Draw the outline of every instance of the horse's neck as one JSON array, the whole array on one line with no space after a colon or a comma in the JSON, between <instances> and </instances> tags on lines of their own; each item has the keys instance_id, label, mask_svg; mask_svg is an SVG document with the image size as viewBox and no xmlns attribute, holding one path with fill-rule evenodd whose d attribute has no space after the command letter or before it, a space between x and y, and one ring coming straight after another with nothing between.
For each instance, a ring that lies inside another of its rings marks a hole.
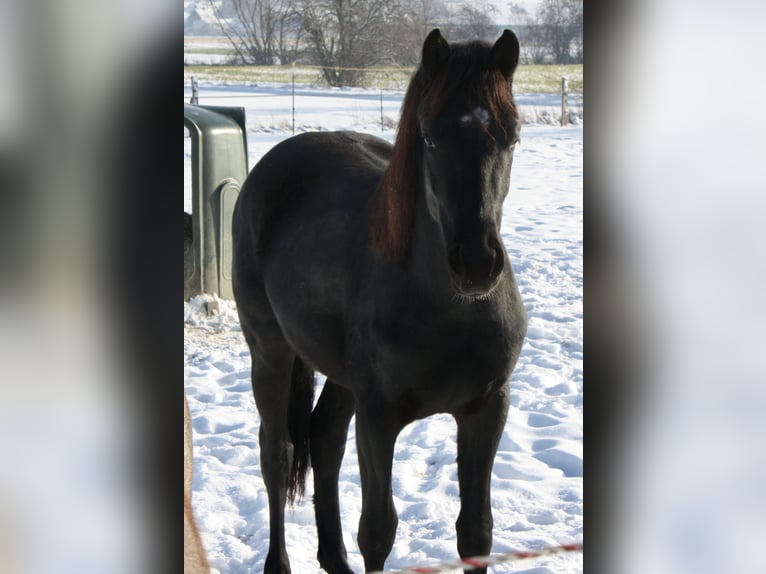
<instances>
[{"instance_id":1,"label":"horse's neck","mask_svg":"<svg viewBox=\"0 0 766 574\"><path fill-rule=\"evenodd\" d=\"M426 205L425 194L422 185L418 192L413 228L412 241L408 258L411 274L417 286L422 290L430 293L435 297L442 295L449 298L454 294L449 274L447 250L439 224L433 219Z\"/></svg>"}]
</instances>

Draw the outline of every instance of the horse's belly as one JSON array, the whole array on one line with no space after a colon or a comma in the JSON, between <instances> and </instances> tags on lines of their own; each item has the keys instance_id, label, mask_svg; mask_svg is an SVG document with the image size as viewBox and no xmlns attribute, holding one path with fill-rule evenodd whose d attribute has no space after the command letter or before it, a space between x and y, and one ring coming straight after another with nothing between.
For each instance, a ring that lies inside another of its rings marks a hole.
<instances>
[{"instance_id":1,"label":"horse's belly","mask_svg":"<svg viewBox=\"0 0 766 574\"><path fill-rule=\"evenodd\" d=\"M337 314L319 312L315 309L307 309L299 302L289 302L282 305L274 305L275 312L284 336L295 352L315 370L334 380L338 380L343 377L345 348L344 339L344 327L343 322Z\"/></svg>"}]
</instances>

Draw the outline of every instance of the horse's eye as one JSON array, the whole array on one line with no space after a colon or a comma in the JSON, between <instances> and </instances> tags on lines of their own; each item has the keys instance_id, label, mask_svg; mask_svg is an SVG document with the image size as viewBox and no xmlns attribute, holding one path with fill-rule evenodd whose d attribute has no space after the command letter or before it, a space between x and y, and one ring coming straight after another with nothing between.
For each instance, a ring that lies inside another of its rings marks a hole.
<instances>
[{"instance_id":1,"label":"horse's eye","mask_svg":"<svg viewBox=\"0 0 766 574\"><path fill-rule=\"evenodd\" d=\"M431 150L435 148L435 145L432 139L428 136L423 136L423 142L427 149Z\"/></svg>"}]
</instances>

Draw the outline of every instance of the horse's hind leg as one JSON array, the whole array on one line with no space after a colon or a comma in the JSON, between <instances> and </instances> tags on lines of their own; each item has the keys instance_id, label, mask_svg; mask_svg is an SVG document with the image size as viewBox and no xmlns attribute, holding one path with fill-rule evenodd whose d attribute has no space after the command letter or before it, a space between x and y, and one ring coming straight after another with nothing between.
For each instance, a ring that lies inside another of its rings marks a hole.
<instances>
[{"instance_id":1,"label":"horse's hind leg","mask_svg":"<svg viewBox=\"0 0 766 574\"><path fill-rule=\"evenodd\" d=\"M461 508L456 524L458 548L459 555L464 558L489 554L492 544L493 521L491 511L490 489L491 473L494 459L506 420L509 403L509 388L506 382L496 393L461 413L456 413L455 417L458 425L457 456ZM473 571L486 574L486 568Z\"/></svg>"},{"instance_id":2,"label":"horse's hind leg","mask_svg":"<svg viewBox=\"0 0 766 574\"><path fill-rule=\"evenodd\" d=\"M267 346L261 338L256 345L254 336L247 337L250 344L252 359L252 383L256 405L261 418L259 434L260 455L262 476L267 489L269 505L270 529L269 551L264 566L265 574L287 574L291 572L284 539L284 512L289 486L291 469L293 462L294 446L289 432L288 419L291 385L291 376L295 355L284 341L270 340Z\"/></svg>"},{"instance_id":3,"label":"horse's hind leg","mask_svg":"<svg viewBox=\"0 0 766 574\"><path fill-rule=\"evenodd\" d=\"M349 391L328 380L327 381L312 414L310 441L315 490L314 500L318 538L318 559L323 569L331 574L348 574L352 572L347 563L347 553L343 540L339 506L338 484L339 472L345 450L349 423L354 411L354 397Z\"/></svg>"}]
</instances>

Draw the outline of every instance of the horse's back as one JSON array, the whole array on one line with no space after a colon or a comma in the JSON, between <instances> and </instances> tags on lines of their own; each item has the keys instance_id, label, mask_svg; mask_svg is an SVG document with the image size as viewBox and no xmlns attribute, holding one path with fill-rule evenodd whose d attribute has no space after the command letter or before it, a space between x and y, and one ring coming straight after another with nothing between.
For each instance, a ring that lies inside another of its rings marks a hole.
<instances>
[{"instance_id":1,"label":"horse's back","mask_svg":"<svg viewBox=\"0 0 766 574\"><path fill-rule=\"evenodd\" d=\"M263 254L276 233L285 226L285 219L298 224L310 221L316 222L343 214L358 215L364 210L388 162L391 146L388 142L370 135L345 131L332 132L311 132L292 137L276 145L257 163L243 185L234 214L233 225L236 259L238 245L240 257L248 251L255 254Z\"/></svg>"},{"instance_id":2,"label":"horse's back","mask_svg":"<svg viewBox=\"0 0 766 574\"><path fill-rule=\"evenodd\" d=\"M251 207L267 211L274 209L287 198L299 201L312 193L357 191L363 193L365 189L348 184L364 178L379 177L387 166L391 148L388 142L370 135L347 131L309 132L292 137L279 143L266 153L253 169L243 185L240 195L242 202L250 201L255 204Z\"/></svg>"}]
</instances>

